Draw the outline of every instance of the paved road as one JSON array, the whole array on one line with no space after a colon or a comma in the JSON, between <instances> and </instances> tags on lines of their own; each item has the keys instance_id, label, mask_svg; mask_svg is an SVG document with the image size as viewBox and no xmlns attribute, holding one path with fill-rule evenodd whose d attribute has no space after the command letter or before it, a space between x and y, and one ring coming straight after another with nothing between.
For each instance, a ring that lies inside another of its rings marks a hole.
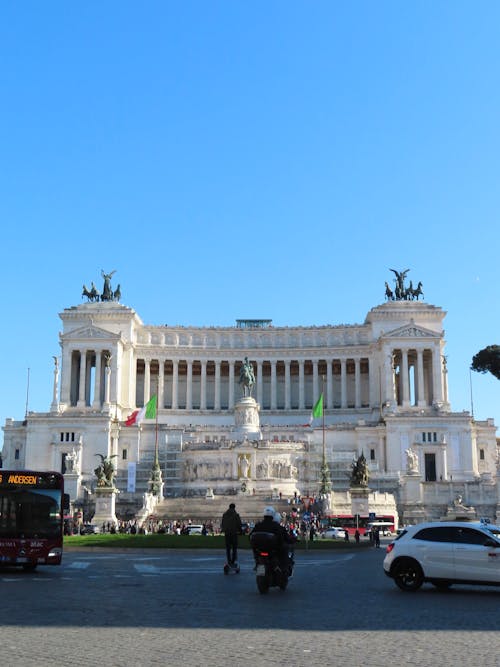
<instances>
[{"instance_id":1,"label":"paved road","mask_svg":"<svg viewBox=\"0 0 500 667\"><path fill-rule=\"evenodd\" d=\"M212 551L179 551L144 553L65 552L63 565L30 573L14 570L0 571L0 655L5 667L55 666L146 667L155 665L218 666L283 665L287 667L321 665L385 667L389 665L438 666L480 665L486 667L500 664L500 588L457 587L443 593L427 585L415 594L401 593L382 572L383 548L355 552L298 552L295 575L285 593L273 588L266 596L257 593L250 552L241 552L241 574L225 576L222 572L223 555Z\"/></svg>"}]
</instances>

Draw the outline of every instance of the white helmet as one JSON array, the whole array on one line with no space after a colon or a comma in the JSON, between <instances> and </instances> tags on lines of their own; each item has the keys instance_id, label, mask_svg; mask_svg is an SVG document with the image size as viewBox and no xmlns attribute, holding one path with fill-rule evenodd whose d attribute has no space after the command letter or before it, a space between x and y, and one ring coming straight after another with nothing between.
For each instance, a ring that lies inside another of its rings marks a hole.
<instances>
[{"instance_id":1,"label":"white helmet","mask_svg":"<svg viewBox=\"0 0 500 667\"><path fill-rule=\"evenodd\" d=\"M264 517L269 516L274 518L275 512L274 508L272 506L268 506L266 507L265 508L263 514Z\"/></svg>"}]
</instances>

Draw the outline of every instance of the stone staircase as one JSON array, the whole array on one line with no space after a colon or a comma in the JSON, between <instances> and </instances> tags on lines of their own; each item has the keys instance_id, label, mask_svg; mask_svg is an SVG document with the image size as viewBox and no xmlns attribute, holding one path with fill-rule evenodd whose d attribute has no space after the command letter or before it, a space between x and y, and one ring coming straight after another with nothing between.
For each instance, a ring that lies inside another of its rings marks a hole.
<instances>
[{"instance_id":1,"label":"stone staircase","mask_svg":"<svg viewBox=\"0 0 500 667\"><path fill-rule=\"evenodd\" d=\"M256 522L262 518L264 508L269 505L273 506L276 511L289 513L293 505L282 499L277 499L256 495L232 495L216 496L212 498L199 497L195 498L167 498L160 502L154 510L154 517L163 520L174 520L185 521L190 520L195 524L209 522L213 522L216 526L220 523L223 513L227 510L230 503L234 502L243 522Z\"/></svg>"}]
</instances>

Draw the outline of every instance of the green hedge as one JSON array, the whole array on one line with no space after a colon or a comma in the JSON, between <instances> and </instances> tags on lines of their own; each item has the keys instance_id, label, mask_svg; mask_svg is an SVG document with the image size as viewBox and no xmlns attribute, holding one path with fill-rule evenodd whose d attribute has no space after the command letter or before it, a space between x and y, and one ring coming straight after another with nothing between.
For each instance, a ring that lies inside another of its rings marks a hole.
<instances>
[{"instance_id":1,"label":"green hedge","mask_svg":"<svg viewBox=\"0 0 500 667\"><path fill-rule=\"evenodd\" d=\"M113 534L95 534L97 535L73 536L64 536L64 546L70 548L74 547L81 548L91 547L147 549L149 548L188 549L192 548L197 549L224 549L224 535L213 536L191 535L181 535L151 534L147 535ZM336 550L365 548L370 546L369 541L364 541L357 545L352 541L347 543L342 540L319 539L312 542L299 541L295 545L296 550L306 549L311 550ZM247 536L241 536L239 540L239 547L243 549L251 547Z\"/></svg>"}]
</instances>

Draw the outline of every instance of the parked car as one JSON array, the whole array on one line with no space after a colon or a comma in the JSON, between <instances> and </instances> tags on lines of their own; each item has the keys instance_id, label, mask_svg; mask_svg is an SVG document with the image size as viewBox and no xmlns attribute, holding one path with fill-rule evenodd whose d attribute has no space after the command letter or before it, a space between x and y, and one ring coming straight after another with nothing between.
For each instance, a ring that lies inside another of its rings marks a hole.
<instances>
[{"instance_id":1,"label":"parked car","mask_svg":"<svg viewBox=\"0 0 500 667\"><path fill-rule=\"evenodd\" d=\"M328 529L327 529L321 533L321 537L327 539L344 539L346 531L344 529L340 528L330 528Z\"/></svg>"},{"instance_id":2,"label":"parked car","mask_svg":"<svg viewBox=\"0 0 500 667\"><path fill-rule=\"evenodd\" d=\"M198 534L202 534L203 529L203 525L197 525L193 524L188 526L187 527L187 532L189 535Z\"/></svg>"},{"instance_id":3,"label":"parked car","mask_svg":"<svg viewBox=\"0 0 500 667\"><path fill-rule=\"evenodd\" d=\"M102 531L98 525L90 524L83 524L80 528L80 535L98 534Z\"/></svg>"},{"instance_id":4,"label":"parked car","mask_svg":"<svg viewBox=\"0 0 500 667\"><path fill-rule=\"evenodd\" d=\"M500 527L480 522L460 521L445 521L425 523L406 527L396 539L387 546L383 566L385 574L393 579L397 586L403 591L416 591L425 582L429 582L442 590L456 584L500 585Z\"/></svg>"}]
</instances>

